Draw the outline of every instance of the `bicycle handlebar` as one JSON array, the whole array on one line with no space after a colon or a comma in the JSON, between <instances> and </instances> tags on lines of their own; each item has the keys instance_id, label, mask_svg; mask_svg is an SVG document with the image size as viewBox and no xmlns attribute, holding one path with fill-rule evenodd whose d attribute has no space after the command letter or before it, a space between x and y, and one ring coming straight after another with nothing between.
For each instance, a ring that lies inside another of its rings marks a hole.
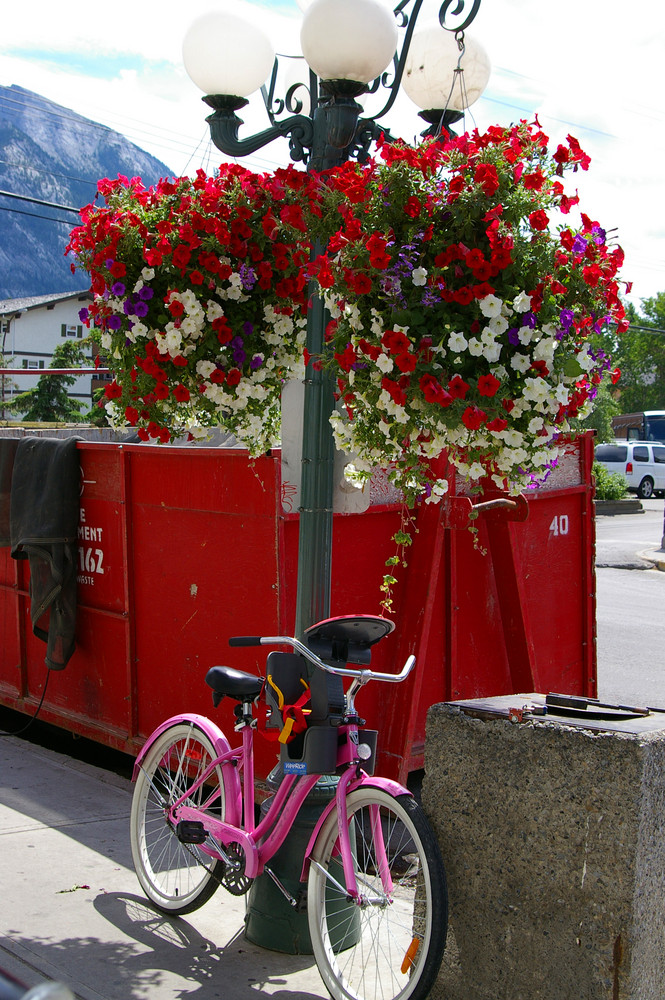
<instances>
[{"instance_id":1,"label":"bicycle handlebar","mask_svg":"<svg viewBox=\"0 0 665 1000\"><path fill-rule=\"evenodd\" d=\"M264 637L254 636L238 636L229 638L229 645L234 647L264 645L290 645L294 650L302 655L314 665L327 672L335 675L383 681L391 683L399 683L407 677L415 665L415 655L409 655L400 673L393 674L374 671L364 668L357 670L347 667L335 667L324 662L303 643L295 637L281 636Z\"/></svg>"}]
</instances>

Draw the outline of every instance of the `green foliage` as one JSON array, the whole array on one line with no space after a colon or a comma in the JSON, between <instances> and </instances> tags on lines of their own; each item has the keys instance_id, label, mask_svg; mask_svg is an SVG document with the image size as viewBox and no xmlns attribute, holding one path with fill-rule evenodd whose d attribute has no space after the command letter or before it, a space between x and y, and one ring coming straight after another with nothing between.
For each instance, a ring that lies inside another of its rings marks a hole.
<instances>
[{"instance_id":1,"label":"green foliage","mask_svg":"<svg viewBox=\"0 0 665 1000\"><path fill-rule=\"evenodd\" d=\"M83 405L80 401L70 398L66 389L77 381L77 375L49 375L45 372L40 377L36 386L14 397L11 402L5 404L5 409L13 413L22 414L24 420L32 422L80 422L83 418L82 413ZM67 341L58 345L54 351L50 368L56 369L82 366L87 360L82 345L77 342Z\"/></svg>"},{"instance_id":2,"label":"green foliage","mask_svg":"<svg viewBox=\"0 0 665 1000\"><path fill-rule=\"evenodd\" d=\"M593 474L596 484L596 499L601 500L619 500L623 498L626 492L627 486L625 477L622 474L609 472L605 466L598 462L593 462Z\"/></svg>"},{"instance_id":3,"label":"green foliage","mask_svg":"<svg viewBox=\"0 0 665 1000\"><path fill-rule=\"evenodd\" d=\"M633 327L618 340L612 351L613 361L621 370L621 378L616 388L620 390L619 403L621 413L665 408L665 334L661 332L644 332ZM627 316L634 326L650 328L661 331L665 330L665 292L659 292L655 297L642 300L641 314L630 304L627 309Z\"/></svg>"},{"instance_id":4,"label":"green foliage","mask_svg":"<svg viewBox=\"0 0 665 1000\"><path fill-rule=\"evenodd\" d=\"M594 404L594 408L589 417L582 421L573 421L573 429L582 431L592 429L596 430L596 439L598 443L612 441L615 437L611 423L612 417L621 413L622 409L616 397L616 389L612 386L608 386L607 382L603 382L600 387Z\"/></svg>"}]
</instances>

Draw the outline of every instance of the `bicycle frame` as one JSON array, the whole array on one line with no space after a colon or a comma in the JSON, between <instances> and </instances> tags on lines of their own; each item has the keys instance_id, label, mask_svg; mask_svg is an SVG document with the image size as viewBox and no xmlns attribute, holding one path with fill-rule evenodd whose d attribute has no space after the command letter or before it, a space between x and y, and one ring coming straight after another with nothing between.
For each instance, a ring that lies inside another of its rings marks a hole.
<instances>
[{"instance_id":1,"label":"bicycle frame","mask_svg":"<svg viewBox=\"0 0 665 1000\"><path fill-rule=\"evenodd\" d=\"M305 776L285 775L265 815L257 826L254 820L254 730L249 724L242 728L243 744L233 749L221 730L206 717L188 714L173 717L162 724L151 736L135 761L134 779L142 765L142 761L157 738L171 725L186 723L202 731L209 739L218 755L189 788L187 794L173 803L169 810L168 819L175 829L180 821L202 822L201 810L213 804L219 793L215 792L198 808L186 805L186 798L203 786L215 769L222 767L227 819L222 821L209 816L203 817L206 830L223 847L239 843L245 857L245 874L250 878L257 877L284 842L304 801L319 779L317 774ZM341 854L347 894L359 903L362 897L358 889L346 811L346 798L349 792L361 786L370 786L382 789L393 795L410 795L407 789L390 779L371 777L354 764L353 747L357 745L358 726L348 724L339 727L339 734L348 738L341 741L337 764L345 768L339 780L335 798L326 806L313 831L305 852L301 880L306 880L318 834L333 809L337 810ZM387 894L392 891L384 845L380 851L383 861L381 875L384 890ZM371 820L376 842L382 844L381 829L377 811ZM213 858L223 857L213 849L202 844L198 848ZM239 770L244 774L241 786Z\"/></svg>"}]
</instances>

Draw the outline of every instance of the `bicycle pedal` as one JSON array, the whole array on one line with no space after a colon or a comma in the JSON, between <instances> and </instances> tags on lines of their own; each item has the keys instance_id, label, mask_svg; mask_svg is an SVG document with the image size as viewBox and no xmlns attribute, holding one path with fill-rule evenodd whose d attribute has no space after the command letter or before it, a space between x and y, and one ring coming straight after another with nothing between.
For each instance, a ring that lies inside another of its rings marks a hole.
<instances>
[{"instance_id":1,"label":"bicycle pedal","mask_svg":"<svg viewBox=\"0 0 665 1000\"><path fill-rule=\"evenodd\" d=\"M202 822L196 821L180 821L176 828L176 835L180 842L188 844L203 844L208 836Z\"/></svg>"},{"instance_id":2,"label":"bicycle pedal","mask_svg":"<svg viewBox=\"0 0 665 1000\"><path fill-rule=\"evenodd\" d=\"M303 914L307 912L307 890L300 890L296 898L296 904L295 909L296 913Z\"/></svg>"}]
</instances>

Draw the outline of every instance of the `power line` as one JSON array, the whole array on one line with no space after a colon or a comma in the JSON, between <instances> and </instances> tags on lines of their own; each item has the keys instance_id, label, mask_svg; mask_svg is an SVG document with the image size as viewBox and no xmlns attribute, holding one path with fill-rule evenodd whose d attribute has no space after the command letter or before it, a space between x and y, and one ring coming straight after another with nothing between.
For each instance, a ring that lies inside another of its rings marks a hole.
<instances>
[{"instance_id":1,"label":"power line","mask_svg":"<svg viewBox=\"0 0 665 1000\"><path fill-rule=\"evenodd\" d=\"M47 201L28 196L0 190L0 196L17 199L19 200L37 204L47 207L60 209L72 212L78 216L80 209L75 207Z\"/></svg>"},{"instance_id":2,"label":"power line","mask_svg":"<svg viewBox=\"0 0 665 1000\"><path fill-rule=\"evenodd\" d=\"M7 212L42 219L48 221L50 221L67 226L71 229L72 225L72 220L60 220L56 218L37 213L29 212L24 210L9 208L4 206L0 206L0 212Z\"/></svg>"}]
</instances>

